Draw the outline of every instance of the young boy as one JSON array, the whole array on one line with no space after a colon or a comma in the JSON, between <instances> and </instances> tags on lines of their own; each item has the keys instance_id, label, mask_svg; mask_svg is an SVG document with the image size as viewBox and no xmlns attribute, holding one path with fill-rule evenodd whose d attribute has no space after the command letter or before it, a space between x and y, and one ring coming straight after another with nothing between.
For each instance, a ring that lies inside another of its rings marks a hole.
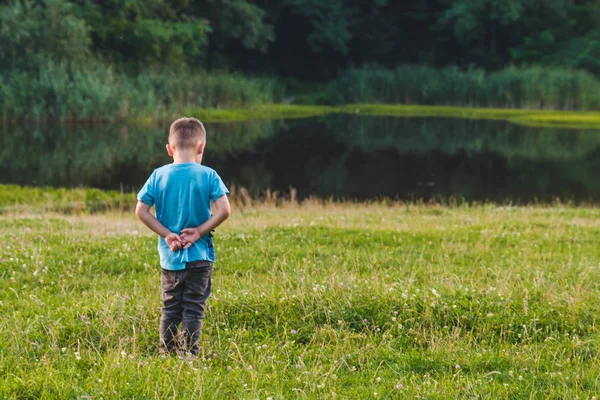
<instances>
[{"instance_id":1,"label":"young boy","mask_svg":"<svg viewBox=\"0 0 600 400\"><path fill-rule=\"evenodd\" d=\"M183 351L195 356L199 350L199 339L206 302L211 290L211 277L215 256L211 232L230 216L230 206L227 196L229 192L216 172L210 168L200 165L206 142L206 134L203 124L195 118L180 118L172 123L166 148L169 155L173 157L173 163L155 169L137 196L136 216L149 228L159 235L158 248L162 270L161 278L163 305L160 326L161 351L171 353ZM216 211L211 216L211 200L215 203ZM153 205L156 209L156 217L149 212ZM178 333L178 326L181 322L181 334ZM184 347L179 346L179 341Z\"/></svg>"}]
</instances>

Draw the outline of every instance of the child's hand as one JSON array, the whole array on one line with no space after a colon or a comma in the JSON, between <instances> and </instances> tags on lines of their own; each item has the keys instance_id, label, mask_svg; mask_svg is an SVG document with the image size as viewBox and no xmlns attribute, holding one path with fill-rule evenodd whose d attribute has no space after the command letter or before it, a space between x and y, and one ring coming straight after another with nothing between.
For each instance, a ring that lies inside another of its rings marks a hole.
<instances>
[{"instance_id":1,"label":"child's hand","mask_svg":"<svg viewBox=\"0 0 600 400\"><path fill-rule=\"evenodd\" d=\"M183 243L184 241L183 248L185 249L189 248L192 244L200 238L200 235L197 229L193 228L186 228L181 231L181 236Z\"/></svg>"},{"instance_id":2,"label":"child's hand","mask_svg":"<svg viewBox=\"0 0 600 400\"><path fill-rule=\"evenodd\" d=\"M185 243L183 242L174 242L170 247L171 251L174 252L181 250L184 247Z\"/></svg>"},{"instance_id":3,"label":"child's hand","mask_svg":"<svg viewBox=\"0 0 600 400\"><path fill-rule=\"evenodd\" d=\"M173 233L171 233L165 237L165 241L172 251L174 252L184 248L185 244L186 244L184 240L177 234L172 232Z\"/></svg>"}]
</instances>

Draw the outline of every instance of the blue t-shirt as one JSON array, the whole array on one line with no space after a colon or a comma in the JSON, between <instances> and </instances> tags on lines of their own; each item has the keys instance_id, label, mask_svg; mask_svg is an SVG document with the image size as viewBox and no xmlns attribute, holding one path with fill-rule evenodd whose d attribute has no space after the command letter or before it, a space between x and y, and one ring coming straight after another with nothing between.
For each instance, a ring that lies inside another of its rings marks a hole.
<instances>
[{"instance_id":1,"label":"blue t-shirt","mask_svg":"<svg viewBox=\"0 0 600 400\"><path fill-rule=\"evenodd\" d=\"M152 174L137 195L138 200L156 208L156 218L171 231L179 234L182 229L196 227L207 221L211 215L211 200L215 201L223 195L229 194L228 190L217 173L212 169L194 162L178 164L169 164L154 170ZM215 262L215 255L211 234L199 238L190 248L172 252L163 238L159 237L158 246L161 268L169 270L181 270L185 268L186 262L201 261Z\"/></svg>"}]
</instances>

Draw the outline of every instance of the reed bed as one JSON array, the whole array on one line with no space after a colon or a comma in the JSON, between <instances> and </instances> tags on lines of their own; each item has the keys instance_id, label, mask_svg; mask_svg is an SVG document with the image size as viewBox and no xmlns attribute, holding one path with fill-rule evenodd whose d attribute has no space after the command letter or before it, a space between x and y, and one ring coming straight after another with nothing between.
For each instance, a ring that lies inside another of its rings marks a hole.
<instances>
[{"instance_id":1,"label":"reed bed","mask_svg":"<svg viewBox=\"0 0 600 400\"><path fill-rule=\"evenodd\" d=\"M453 66L442 69L418 66L403 65L391 70L374 66L352 69L344 72L334 84L336 89L329 92L335 96L329 101L336 104L353 103L378 103L434 105L545 110L591 110L600 108L600 80L585 71L546 67L533 67L527 68L511 67L498 71L488 72L478 69L462 70Z\"/></svg>"},{"instance_id":2,"label":"reed bed","mask_svg":"<svg viewBox=\"0 0 600 400\"><path fill-rule=\"evenodd\" d=\"M100 121L129 119L147 121L170 119L183 114L196 116L214 122L277 118L299 118L322 115L333 112L347 112L354 104L338 107L290 104L295 98L289 90L293 85L274 78L255 78L237 74L184 70L180 71L148 70L132 76L100 63L77 67L50 61L35 72L0 71L0 114L3 120L77 120ZM531 125L545 125L587 128L598 125L596 115L570 115L567 122L559 115L544 114L530 119L526 113L542 110L597 110L600 106L600 80L584 71L538 67L526 68L513 67L490 73L475 69L463 71L457 68L440 69L414 66L401 66L395 69L372 67L347 70L333 83L314 86L320 91L311 96L303 95L297 99L302 102L309 98L318 103L333 105L353 103L368 104L372 107L409 107L393 114L404 115L455 116L463 118L512 118L523 114L523 118L515 118L515 122ZM449 108L430 108L426 106L444 106Z\"/></svg>"},{"instance_id":3,"label":"reed bed","mask_svg":"<svg viewBox=\"0 0 600 400\"><path fill-rule=\"evenodd\" d=\"M282 96L275 79L246 77L238 74L216 73L188 70L177 71L161 70L147 70L133 77L100 63L77 67L63 63L55 63L50 61L35 72L0 71L0 114L4 120L92 120L101 121L121 119L146 119L155 120L180 115L186 107L215 108L242 108L250 105L275 102Z\"/></svg>"}]
</instances>

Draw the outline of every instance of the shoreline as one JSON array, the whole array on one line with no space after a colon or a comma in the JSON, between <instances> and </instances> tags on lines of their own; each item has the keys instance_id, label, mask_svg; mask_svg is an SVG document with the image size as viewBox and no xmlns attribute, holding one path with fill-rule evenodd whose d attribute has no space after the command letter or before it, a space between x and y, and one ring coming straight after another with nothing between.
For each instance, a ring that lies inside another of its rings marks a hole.
<instances>
[{"instance_id":1,"label":"shoreline","mask_svg":"<svg viewBox=\"0 0 600 400\"><path fill-rule=\"evenodd\" d=\"M337 114L384 117L419 118L446 118L492 120L501 120L518 125L543 128L586 129L600 129L600 112L592 111L570 111L463 107L453 106L360 103L331 106L321 105L303 105L274 103L245 108L225 109L188 107L171 117L161 116L157 117L143 116L116 119L97 117L81 119L73 118L59 118L41 119L3 118L0 123L4 125L19 123L32 124L54 124L61 125L125 123L147 125L171 121L177 115L193 116L207 123L216 123L239 122L270 119L298 119L319 117Z\"/></svg>"},{"instance_id":2,"label":"shoreline","mask_svg":"<svg viewBox=\"0 0 600 400\"><path fill-rule=\"evenodd\" d=\"M526 209L551 210L598 210L598 204L592 201L577 201L555 198L551 201L514 202L510 201L503 202L468 200L456 196L442 199L420 200L405 200L381 197L369 200L325 198L314 196L298 199L294 189L289 193L267 191L261 196L250 196L244 188L232 187L229 198L233 207L240 211L272 209L284 210L317 209L321 210L328 209L355 210L363 207L402 210L432 209L445 210L455 209L510 210ZM85 215L98 215L114 213L130 212L136 207L136 191L105 190L91 187L68 188L60 187L7 184L0 183L0 218L4 215L38 214Z\"/></svg>"}]
</instances>

